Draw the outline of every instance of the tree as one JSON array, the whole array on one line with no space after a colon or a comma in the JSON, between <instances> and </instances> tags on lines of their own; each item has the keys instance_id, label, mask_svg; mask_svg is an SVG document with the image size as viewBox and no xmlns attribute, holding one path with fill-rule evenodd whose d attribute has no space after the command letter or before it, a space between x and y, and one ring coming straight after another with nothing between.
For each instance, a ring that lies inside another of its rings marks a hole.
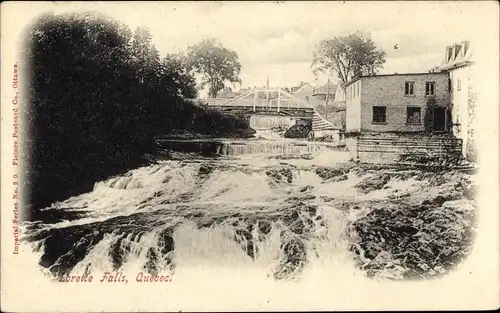
<instances>
[{"instance_id":1,"label":"tree","mask_svg":"<svg viewBox=\"0 0 500 313\"><path fill-rule=\"evenodd\" d=\"M320 72L329 73L335 72L343 85L349 81L354 77L361 75L372 75L376 74L386 61L386 53L380 49L376 47L369 34L363 33L359 31L349 35L321 41L319 46L314 53L312 65L314 75Z\"/></svg>"},{"instance_id":2,"label":"tree","mask_svg":"<svg viewBox=\"0 0 500 313\"><path fill-rule=\"evenodd\" d=\"M189 71L187 59L181 54L169 54L161 61L161 76L162 80L168 79L171 87L172 85L175 89L174 92L179 95L185 98L192 99L196 98L197 94L195 78L189 74Z\"/></svg>"},{"instance_id":3,"label":"tree","mask_svg":"<svg viewBox=\"0 0 500 313\"><path fill-rule=\"evenodd\" d=\"M201 75L201 87L203 88L208 85L209 89L209 97L214 98L217 96L218 92L224 89L226 82L234 83L242 81L239 77L241 66L236 52L224 47L214 39L205 39L199 43L188 48L187 55L191 71Z\"/></svg>"},{"instance_id":4,"label":"tree","mask_svg":"<svg viewBox=\"0 0 500 313\"><path fill-rule=\"evenodd\" d=\"M152 37L148 29L142 27L138 27L134 32L131 43L131 49L133 66L136 68L137 76L141 83L143 83L146 76L154 76L152 72L157 68L160 62L160 58L159 53L155 46L152 43Z\"/></svg>"},{"instance_id":5,"label":"tree","mask_svg":"<svg viewBox=\"0 0 500 313\"><path fill-rule=\"evenodd\" d=\"M245 128L247 121L239 117L201 107L188 98L195 98L195 79L189 75L185 60L170 56L161 60L147 30L139 29L133 33L126 25L96 13L78 13L56 15L48 14L42 16L28 29L22 58L25 63L27 92L26 114L23 123L28 140L23 141L23 160L26 164L25 193L26 206L31 212L80 193L91 191L96 182L148 163L143 154L156 152L155 139L178 129L213 136L230 136L235 134L235 128Z\"/></svg>"}]
</instances>

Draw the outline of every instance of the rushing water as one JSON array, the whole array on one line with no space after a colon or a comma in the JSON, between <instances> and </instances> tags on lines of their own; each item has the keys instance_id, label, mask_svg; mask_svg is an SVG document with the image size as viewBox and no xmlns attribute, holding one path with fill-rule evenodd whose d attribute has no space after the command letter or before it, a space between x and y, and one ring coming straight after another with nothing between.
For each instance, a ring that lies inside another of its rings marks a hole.
<instances>
[{"instance_id":1,"label":"rushing water","mask_svg":"<svg viewBox=\"0 0 500 313\"><path fill-rule=\"evenodd\" d=\"M255 138L247 140L193 141L163 143L173 149L167 155L169 159L96 183L92 192L82 194L54 204L23 225L23 257L26 279L33 280L31 268L43 273L37 285L52 284L45 290L53 290L60 299L74 299L76 293L106 302L112 289L106 281L142 284L148 282L147 292L140 292L129 284L120 290L119 309L138 307L153 310L205 310L209 308L220 308L220 300L226 304L221 308L248 309L251 302L254 309L273 308L312 309L307 304L314 300L322 310L334 301L338 306L354 294L368 295L381 289L367 278L352 247L351 226L368 214L366 204L383 200L405 198L407 205L417 205L426 199L443 198L443 191L457 192L459 181L453 177L439 178L432 173L377 174L348 162L348 151L330 144L285 139L272 132L259 132ZM106 277L105 284L95 284L89 289L86 284L56 284L61 281L91 277L97 282ZM388 302L397 288L387 292ZM86 304L96 310L104 309L97 305ZM167 281L150 284L151 279ZM186 302L185 293L193 298Z\"/></svg>"},{"instance_id":2,"label":"rushing water","mask_svg":"<svg viewBox=\"0 0 500 313\"><path fill-rule=\"evenodd\" d=\"M140 272L143 278L162 275L170 281L181 271L194 268L223 268L236 270L253 269L264 279L281 280L297 280L317 266L337 264L339 270L353 265L343 233L350 216L332 203L330 198L344 196L343 188L356 181L348 179L341 183L323 180L316 172L318 166L346 162L348 157L346 151L327 145L283 140L264 133L257 139L219 145L217 157L191 157L180 160L171 160L133 170L123 175L96 183L93 191L56 203L45 209L39 220L24 223L25 244L29 245L39 258L38 263L48 276L60 280L72 276L92 275L100 278L106 272L127 272L135 279Z\"/></svg>"}]
</instances>

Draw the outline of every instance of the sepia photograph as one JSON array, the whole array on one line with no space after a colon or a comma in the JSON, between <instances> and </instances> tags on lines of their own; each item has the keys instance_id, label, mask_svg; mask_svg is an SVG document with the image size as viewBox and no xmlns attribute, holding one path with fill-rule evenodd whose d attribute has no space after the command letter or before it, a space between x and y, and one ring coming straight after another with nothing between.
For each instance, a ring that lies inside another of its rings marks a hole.
<instances>
[{"instance_id":1,"label":"sepia photograph","mask_svg":"<svg viewBox=\"0 0 500 313\"><path fill-rule=\"evenodd\" d=\"M500 301L498 188L499 36L498 2L491 1L384 1L30 2L2 3L2 182L1 249L2 311L16 312L231 311L498 309Z\"/></svg>"}]
</instances>

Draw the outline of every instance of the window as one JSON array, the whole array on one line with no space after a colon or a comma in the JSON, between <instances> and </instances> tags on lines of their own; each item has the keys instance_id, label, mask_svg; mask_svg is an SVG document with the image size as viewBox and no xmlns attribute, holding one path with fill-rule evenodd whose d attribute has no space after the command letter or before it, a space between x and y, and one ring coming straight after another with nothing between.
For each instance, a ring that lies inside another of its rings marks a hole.
<instances>
[{"instance_id":1,"label":"window","mask_svg":"<svg viewBox=\"0 0 500 313\"><path fill-rule=\"evenodd\" d=\"M425 95L428 96L433 96L435 91L435 82L426 82L426 91Z\"/></svg>"},{"instance_id":2,"label":"window","mask_svg":"<svg viewBox=\"0 0 500 313\"><path fill-rule=\"evenodd\" d=\"M407 107L407 123L410 124L420 124L421 122L421 108L419 107Z\"/></svg>"},{"instance_id":3,"label":"window","mask_svg":"<svg viewBox=\"0 0 500 313\"><path fill-rule=\"evenodd\" d=\"M308 100L309 102L309 96L307 94L305 97L307 102Z\"/></svg>"},{"instance_id":4,"label":"window","mask_svg":"<svg viewBox=\"0 0 500 313\"><path fill-rule=\"evenodd\" d=\"M375 123L385 123L386 121L386 107L384 106L374 106L373 109L373 117L372 122Z\"/></svg>"},{"instance_id":5,"label":"window","mask_svg":"<svg viewBox=\"0 0 500 313\"><path fill-rule=\"evenodd\" d=\"M461 45L455 45L455 50L454 57L456 60L457 56L459 56L461 49Z\"/></svg>"},{"instance_id":6,"label":"window","mask_svg":"<svg viewBox=\"0 0 500 313\"><path fill-rule=\"evenodd\" d=\"M458 77L457 79L457 91L460 91L461 89L461 81Z\"/></svg>"},{"instance_id":7,"label":"window","mask_svg":"<svg viewBox=\"0 0 500 313\"><path fill-rule=\"evenodd\" d=\"M405 82L405 95L414 95L414 82Z\"/></svg>"},{"instance_id":8,"label":"window","mask_svg":"<svg viewBox=\"0 0 500 313\"><path fill-rule=\"evenodd\" d=\"M447 47L447 61L450 61L452 57L453 52L453 48L451 47Z\"/></svg>"}]
</instances>

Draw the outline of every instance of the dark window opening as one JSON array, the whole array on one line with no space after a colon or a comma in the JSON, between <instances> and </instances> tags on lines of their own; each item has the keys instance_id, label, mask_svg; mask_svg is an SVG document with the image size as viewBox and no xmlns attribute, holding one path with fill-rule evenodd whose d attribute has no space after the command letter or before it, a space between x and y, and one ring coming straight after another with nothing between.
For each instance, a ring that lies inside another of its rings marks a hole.
<instances>
[{"instance_id":1,"label":"dark window opening","mask_svg":"<svg viewBox=\"0 0 500 313\"><path fill-rule=\"evenodd\" d=\"M447 61L450 61L452 57L453 52L453 48L452 47L448 47L447 50Z\"/></svg>"},{"instance_id":2,"label":"dark window opening","mask_svg":"<svg viewBox=\"0 0 500 313\"><path fill-rule=\"evenodd\" d=\"M426 82L426 96L433 96L435 91L435 82Z\"/></svg>"},{"instance_id":3,"label":"dark window opening","mask_svg":"<svg viewBox=\"0 0 500 313\"><path fill-rule=\"evenodd\" d=\"M421 108L419 107L407 107L407 123L410 124L420 124L421 122Z\"/></svg>"},{"instance_id":4,"label":"dark window opening","mask_svg":"<svg viewBox=\"0 0 500 313\"><path fill-rule=\"evenodd\" d=\"M372 122L375 123L385 123L386 121L386 107L384 106L374 106L373 109L373 115Z\"/></svg>"},{"instance_id":5,"label":"dark window opening","mask_svg":"<svg viewBox=\"0 0 500 313\"><path fill-rule=\"evenodd\" d=\"M455 45L455 51L454 56L456 60L457 56L459 56L461 48L461 45Z\"/></svg>"},{"instance_id":6,"label":"dark window opening","mask_svg":"<svg viewBox=\"0 0 500 313\"><path fill-rule=\"evenodd\" d=\"M405 82L405 95L413 95L414 93L414 82Z\"/></svg>"},{"instance_id":7,"label":"dark window opening","mask_svg":"<svg viewBox=\"0 0 500 313\"><path fill-rule=\"evenodd\" d=\"M446 113L446 109L442 107L435 107L433 110L433 130L438 132L445 131Z\"/></svg>"}]
</instances>

